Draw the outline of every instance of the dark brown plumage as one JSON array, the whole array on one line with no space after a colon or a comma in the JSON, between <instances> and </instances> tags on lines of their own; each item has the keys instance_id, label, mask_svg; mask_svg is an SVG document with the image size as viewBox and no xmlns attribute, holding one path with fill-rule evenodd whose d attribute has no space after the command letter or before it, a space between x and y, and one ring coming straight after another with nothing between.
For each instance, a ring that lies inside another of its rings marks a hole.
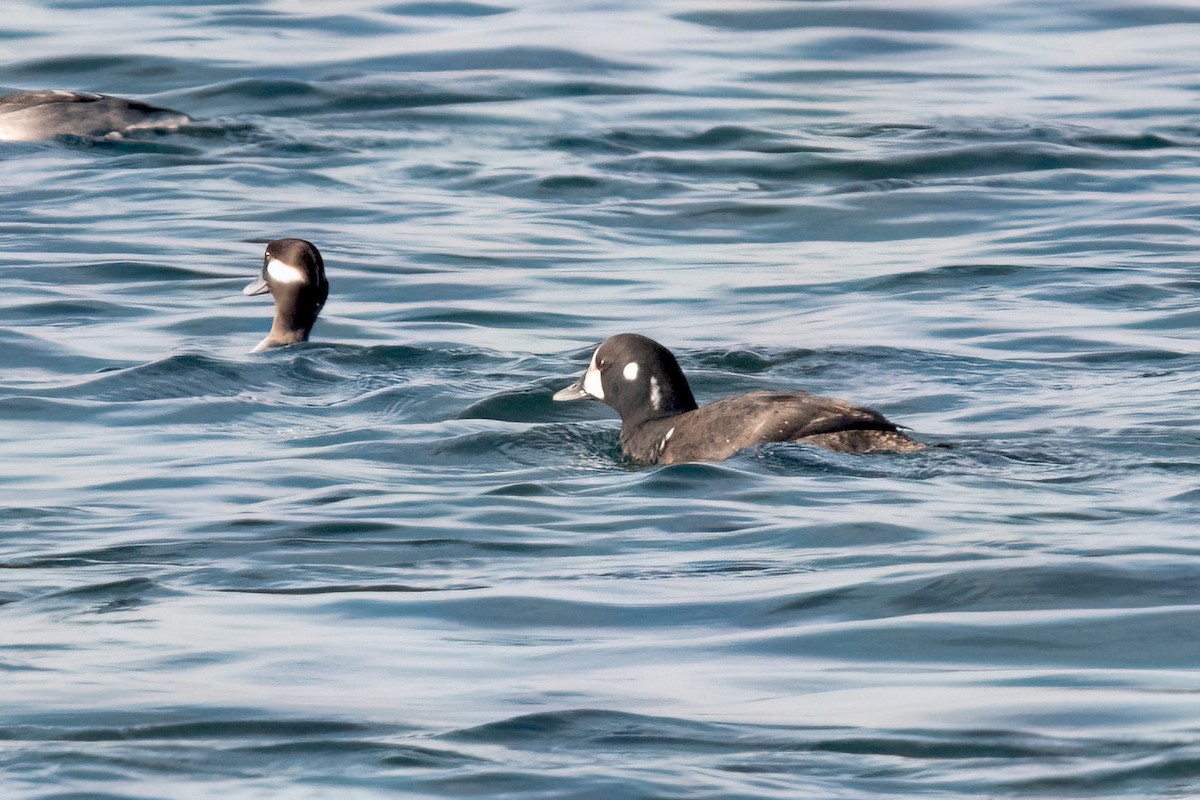
<instances>
[{"instance_id":1,"label":"dark brown plumage","mask_svg":"<svg viewBox=\"0 0 1200 800\"><path fill-rule=\"evenodd\" d=\"M844 453L905 452L923 449L923 445L899 431L898 427L876 411L841 400L802 392L755 392L723 399L702 407L697 405L683 373L673 355L664 346L639 334L618 334L600 344L584 377L554 395L555 400L600 399L615 409L622 418L621 443L624 454L636 463L649 464L723 460L748 447L773 442L809 443Z\"/></svg>"}]
</instances>

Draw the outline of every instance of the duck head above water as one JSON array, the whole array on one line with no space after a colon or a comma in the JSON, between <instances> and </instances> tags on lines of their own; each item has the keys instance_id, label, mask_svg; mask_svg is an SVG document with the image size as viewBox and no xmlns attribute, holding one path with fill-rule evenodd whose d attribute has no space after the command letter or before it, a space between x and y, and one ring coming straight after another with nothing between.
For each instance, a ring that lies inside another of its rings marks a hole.
<instances>
[{"instance_id":1,"label":"duck head above water","mask_svg":"<svg viewBox=\"0 0 1200 800\"><path fill-rule=\"evenodd\" d=\"M687 380L675 357L669 350L650 338L635 333L623 333L608 338L595 350L588 368L578 381L554 394L553 400L564 401L589 398L603 401L617 412L624 423L635 424L651 419L675 415L696 409L697 405Z\"/></svg>"},{"instance_id":2,"label":"duck head above water","mask_svg":"<svg viewBox=\"0 0 1200 800\"><path fill-rule=\"evenodd\" d=\"M329 286L325 276L323 260L317 248L310 242L302 239L286 238L267 243L260 277L242 290L247 295L272 294L275 311L270 333L254 348L254 352L306 341L328 296Z\"/></svg>"}]
</instances>

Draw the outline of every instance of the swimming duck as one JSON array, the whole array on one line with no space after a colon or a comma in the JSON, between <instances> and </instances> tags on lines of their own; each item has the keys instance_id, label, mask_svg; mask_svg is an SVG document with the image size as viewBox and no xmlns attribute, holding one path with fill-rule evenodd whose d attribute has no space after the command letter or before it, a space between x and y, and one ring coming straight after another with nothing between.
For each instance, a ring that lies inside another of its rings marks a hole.
<instances>
[{"instance_id":1,"label":"swimming duck","mask_svg":"<svg viewBox=\"0 0 1200 800\"><path fill-rule=\"evenodd\" d=\"M253 352L306 341L328 296L329 286L325 276L323 260L317 248L310 241L294 238L287 238L269 242L264 253L261 277L244 288L243 293L247 295L271 294L274 300L275 310L271 331L255 348Z\"/></svg>"},{"instance_id":2,"label":"swimming duck","mask_svg":"<svg viewBox=\"0 0 1200 800\"><path fill-rule=\"evenodd\" d=\"M672 353L658 342L638 334L624 333L607 338L595 351L589 366L581 379L552 395L557 402L589 398L603 401L619 413L622 423L620 439L623 453L636 464L657 464L723 460L744 449L769 442L794 442L815 444L831 450L852 453L917 451L925 448L876 411L841 400L800 392L759 391L718 400L702 407L697 405L686 378Z\"/></svg>"},{"instance_id":3,"label":"swimming duck","mask_svg":"<svg viewBox=\"0 0 1200 800\"><path fill-rule=\"evenodd\" d=\"M86 136L115 136L131 130L150 128L176 128L190 121L185 114L134 100L94 93L60 90L40 90L13 93L0 97L0 141L30 141L63 135Z\"/></svg>"}]
</instances>

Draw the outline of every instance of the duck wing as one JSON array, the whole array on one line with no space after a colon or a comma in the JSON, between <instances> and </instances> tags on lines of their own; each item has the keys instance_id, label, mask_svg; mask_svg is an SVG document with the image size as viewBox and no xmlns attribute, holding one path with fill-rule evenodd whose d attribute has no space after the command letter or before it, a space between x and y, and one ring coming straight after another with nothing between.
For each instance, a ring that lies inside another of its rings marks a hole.
<instances>
[{"instance_id":1,"label":"duck wing","mask_svg":"<svg viewBox=\"0 0 1200 800\"><path fill-rule=\"evenodd\" d=\"M898 431L898 427L877 411L841 400L802 392L757 392L723 399L686 413L649 422L621 440L627 456L644 463L668 463L723 460L744 449L771 442L804 442L844 452L897 451L920 449L921 445Z\"/></svg>"}]
</instances>

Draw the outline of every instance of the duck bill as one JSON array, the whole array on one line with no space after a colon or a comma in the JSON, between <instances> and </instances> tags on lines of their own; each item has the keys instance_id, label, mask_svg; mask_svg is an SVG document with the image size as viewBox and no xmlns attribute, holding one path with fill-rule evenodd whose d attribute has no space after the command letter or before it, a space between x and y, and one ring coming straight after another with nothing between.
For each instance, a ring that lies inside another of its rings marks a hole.
<instances>
[{"instance_id":1,"label":"duck bill","mask_svg":"<svg viewBox=\"0 0 1200 800\"><path fill-rule=\"evenodd\" d=\"M249 296L262 295L270 292L270 287L264 278L259 278L252 282L243 289L243 294Z\"/></svg>"},{"instance_id":2,"label":"duck bill","mask_svg":"<svg viewBox=\"0 0 1200 800\"><path fill-rule=\"evenodd\" d=\"M553 401L569 401L587 399L605 400L601 371L597 365L597 357L593 352L592 360L584 374L574 383L560 390L553 395Z\"/></svg>"},{"instance_id":3,"label":"duck bill","mask_svg":"<svg viewBox=\"0 0 1200 800\"><path fill-rule=\"evenodd\" d=\"M551 398L555 401L570 401L586 399L595 399L584 388L583 381L583 377L570 385L556 392Z\"/></svg>"}]
</instances>

